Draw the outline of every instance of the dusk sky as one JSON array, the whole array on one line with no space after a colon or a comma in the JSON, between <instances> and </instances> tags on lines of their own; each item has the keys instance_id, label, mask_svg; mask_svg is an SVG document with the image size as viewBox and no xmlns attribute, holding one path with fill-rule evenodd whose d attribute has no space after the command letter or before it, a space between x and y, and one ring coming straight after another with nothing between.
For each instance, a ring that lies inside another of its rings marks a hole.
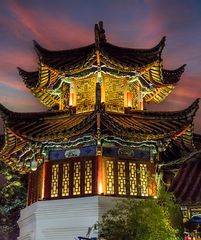
<instances>
[{"instance_id":1,"label":"dusk sky","mask_svg":"<svg viewBox=\"0 0 201 240\"><path fill-rule=\"evenodd\" d=\"M201 0L91 0L1 0L0 13L0 102L12 111L30 112L31 111L44 111L45 109L26 87L18 73L17 68L18 66L28 71L33 71L37 70L37 64L38 60L33 48L33 44L32 40L36 40L44 47L53 50L60 50L79 47L94 42L94 24L101 20L103 21L107 39L110 43L121 46L133 48L150 48L156 45L160 41L163 36L167 36L166 43L162 56L163 60L163 65L165 69L175 69L186 63L187 65L185 71L177 87L169 96L157 109L170 111L171 110L180 110L185 108L193 102L195 98L201 97ZM197 132L201 132L201 110L199 110L196 117L195 124L195 128Z\"/></svg>"}]
</instances>

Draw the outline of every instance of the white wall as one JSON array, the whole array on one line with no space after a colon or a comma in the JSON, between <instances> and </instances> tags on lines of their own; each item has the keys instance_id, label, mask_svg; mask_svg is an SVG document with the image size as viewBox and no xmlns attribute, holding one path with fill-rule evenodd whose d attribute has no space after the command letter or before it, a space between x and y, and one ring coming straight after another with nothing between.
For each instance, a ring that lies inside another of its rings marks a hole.
<instances>
[{"instance_id":1,"label":"white wall","mask_svg":"<svg viewBox=\"0 0 201 240\"><path fill-rule=\"evenodd\" d=\"M56 200L40 201L33 204L27 207L21 211L20 220L19 218L18 222L20 229L20 235L18 240L72 240L78 236L86 236L89 227L93 226L96 222L101 220L101 216L110 208L115 205L115 200L120 199L118 198L103 196L94 196L92 197L74 198L70 199Z\"/></svg>"}]
</instances>

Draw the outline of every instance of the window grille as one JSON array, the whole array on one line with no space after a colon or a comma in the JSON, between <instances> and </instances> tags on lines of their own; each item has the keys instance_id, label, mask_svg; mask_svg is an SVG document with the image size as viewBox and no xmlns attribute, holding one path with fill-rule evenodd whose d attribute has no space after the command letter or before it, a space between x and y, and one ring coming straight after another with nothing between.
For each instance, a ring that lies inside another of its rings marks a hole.
<instances>
[{"instance_id":1,"label":"window grille","mask_svg":"<svg viewBox=\"0 0 201 240\"><path fill-rule=\"evenodd\" d=\"M125 162L121 161L120 161L118 163L118 194L121 195L126 195L126 175Z\"/></svg>"},{"instance_id":2,"label":"window grille","mask_svg":"<svg viewBox=\"0 0 201 240\"><path fill-rule=\"evenodd\" d=\"M69 173L70 169L69 167L69 163L64 163L63 166L62 182L62 197L69 196Z\"/></svg>"},{"instance_id":3,"label":"window grille","mask_svg":"<svg viewBox=\"0 0 201 240\"><path fill-rule=\"evenodd\" d=\"M56 164L52 165L52 170L51 185L51 197L54 198L58 197L58 184L59 180L58 182L59 178L58 180L59 174L59 164Z\"/></svg>"}]
</instances>

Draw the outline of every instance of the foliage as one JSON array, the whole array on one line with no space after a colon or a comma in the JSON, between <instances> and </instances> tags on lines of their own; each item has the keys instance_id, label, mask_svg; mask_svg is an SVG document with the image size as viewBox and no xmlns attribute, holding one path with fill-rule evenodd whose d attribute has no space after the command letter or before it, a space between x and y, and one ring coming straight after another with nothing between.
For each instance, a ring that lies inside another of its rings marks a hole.
<instances>
[{"instance_id":1,"label":"foliage","mask_svg":"<svg viewBox=\"0 0 201 240\"><path fill-rule=\"evenodd\" d=\"M180 205L177 202L175 197L173 193L166 191L164 186L161 183L161 185L158 192L158 196L157 203L161 206L162 206L166 214L170 221L170 223L173 228L178 230L178 236L180 236L182 240L183 230L183 225L181 209Z\"/></svg>"},{"instance_id":2,"label":"foliage","mask_svg":"<svg viewBox=\"0 0 201 240\"><path fill-rule=\"evenodd\" d=\"M178 206L174 201L173 195L162 190L160 194L158 199L151 199L139 200L127 199L118 201L115 207L107 212L103 217L102 221L99 226L101 230L100 234L108 240L170 240L174 240L181 239L180 232L181 234L182 224L178 225L177 220L181 223L181 217L180 212ZM172 216L176 214L176 219Z\"/></svg>"},{"instance_id":3,"label":"foliage","mask_svg":"<svg viewBox=\"0 0 201 240\"><path fill-rule=\"evenodd\" d=\"M18 173L13 171L7 166L4 163L0 162L0 173L6 180L5 184L1 187L0 192L0 240L15 240L18 235L18 228L17 221L19 217L19 215L20 209L24 208L26 203L26 181L25 176L21 175ZM3 178L1 177L1 178L3 182Z\"/></svg>"}]
</instances>

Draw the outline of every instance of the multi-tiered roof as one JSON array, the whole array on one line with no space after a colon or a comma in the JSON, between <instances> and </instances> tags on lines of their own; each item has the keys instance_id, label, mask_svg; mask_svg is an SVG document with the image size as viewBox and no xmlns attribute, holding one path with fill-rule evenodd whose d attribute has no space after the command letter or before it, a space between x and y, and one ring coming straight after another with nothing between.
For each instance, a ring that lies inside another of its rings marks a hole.
<instances>
[{"instance_id":1,"label":"multi-tiered roof","mask_svg":"<svg viewBox=\"0 0 201 240\"><path fill-rule=\"evenodd\" d=\"M150 49L135 49L120 47L111 44L106 41L105 35L101 35L102 28L97 26L95 30L97 34L95 43L81 48L59 51L52 51L44 48L34 41L34 46L39 58L39 70L34 72L28 72L19 68L19 72L23 79L26 85L41 102L48 107L52 107L60 104L60 99L58 95L55 95L54 89L58 87L63 77L74 79L84 78L93 75L97 75L98 70L96 66L101 65L101 70L103 75L109 74L121 77L128 77L134 80L137 76L140 80L142 87L144 87L146 91L145 102L150 103L159 103L169 95L175 87L175 84L179 81L181 76L184 71L185 64L175 70L169 70L163 69L161 56L165 43L165 37L154 47Z\"/></svg>"},{"instance_id":2,"label":"multi-tiered roof","mask_svg":"<svg viewBox=\"0 0 201 240\"><path fill-rule=\"evenodd\" d=\"M99 148L106 142L121 145L141 146L148 145L153 149L153 153L166 151L171 144L180 144L189 149L193 148L192 139L193 119L198 108L198 99L184 110L173 112L156 112L143 110L146 103L160 103L172 92L179 80L184 70L184 65L175 70L167 70L163 69L161 54L165 44L165 36L155 47L148 49L134 49L115 46L107 41L103 27L101 22L95 25L95 43L80 48L60 51L47 50L34 41L34 46L39 58L38 71L28 72L19 68L19 72L28 88L50 110L40 113L20 113L12 112L0 104L0 113L4 120L5 132L5 137L1 144L0 159L23 173L29 171L30 163L37 155L41 155L44 146L51 145L79 146L91 141L96 143Z\"/></svg>"}]
</instances>

